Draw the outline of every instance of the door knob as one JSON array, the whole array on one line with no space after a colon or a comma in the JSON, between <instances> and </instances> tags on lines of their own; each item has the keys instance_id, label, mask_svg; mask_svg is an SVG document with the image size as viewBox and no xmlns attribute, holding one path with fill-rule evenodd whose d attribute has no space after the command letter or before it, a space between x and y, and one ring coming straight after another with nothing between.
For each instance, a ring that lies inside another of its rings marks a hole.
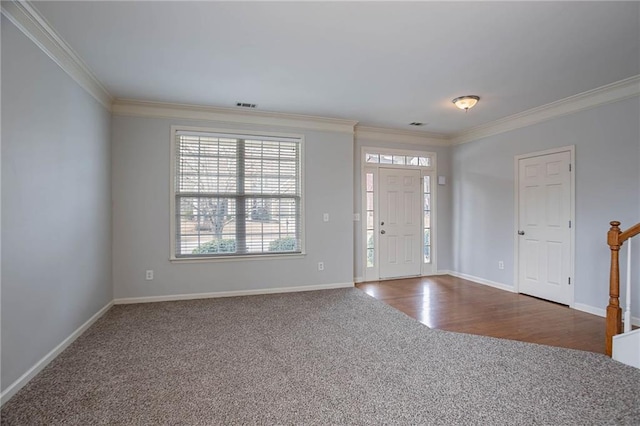
<instances>
[{"instance_id":1,"label":"door knob","mask_svg":"<svg viewBox=\"0 0 640 426\"><path fill-rule=\"evenodd\" d=\"M379 231L382 233L380 234L384 234L387 232L384 230Z\"/></svg>"},{"instance_id":2,"label":"door knob","mask_svg":"<svg viewBox=\"0 0 640 426\"><path fill-rule=\"evenodd\" d=\"M518 231L518 235L525 235L525 232L523 231Z\"/></svg>"},{"instance_id":3,"label":"door knob","mask_svg":"<svg viewBox=\"0 0 640 426\"><path fill-rule=\"evenodd\" d=\"M382 227L384 225L384 221L382 221L381 224Z\"/></svg>"}]
</instances>

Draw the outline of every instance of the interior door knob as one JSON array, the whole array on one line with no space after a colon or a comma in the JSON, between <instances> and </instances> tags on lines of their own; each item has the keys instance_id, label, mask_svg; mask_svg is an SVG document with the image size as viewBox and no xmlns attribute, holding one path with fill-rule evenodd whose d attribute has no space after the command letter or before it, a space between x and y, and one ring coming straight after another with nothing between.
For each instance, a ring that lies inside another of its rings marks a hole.
<instances>
[{"instance_id":1,"label":"interior door knob","mask_svg":"<svg viewBox=\"0 0 640 426\"><path fill-rule=\"evenodd\" d=\"M523 231L518 231L518 235L525 235L525 232Z\"/></svg>"},{"instance_id":2,"label":"interior door knob","mask_svg":"<svg viewBox=\"0 0 640 426\"><path fill-rule=\"evenodd\" d=\"M382 233L380 234L384 234L387 232L384 230L379 231Z\"/></svg>"}]
</instances>

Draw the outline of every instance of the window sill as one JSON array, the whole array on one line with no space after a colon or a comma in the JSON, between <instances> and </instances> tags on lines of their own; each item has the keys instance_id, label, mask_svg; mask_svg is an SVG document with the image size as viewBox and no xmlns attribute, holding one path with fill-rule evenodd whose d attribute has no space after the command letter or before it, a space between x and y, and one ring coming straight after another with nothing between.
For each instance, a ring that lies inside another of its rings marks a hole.
<instances>
[{"instance_id":1,"label":"window sill","mask_svg":"<svg viewBox=\"0 0 640 426\"><path fill-rule=\"evenodd\" d=\"M178 258L172 257L168 259L172 263L208 263L231 262L245 261L264 260L279 260L303 258L306 257L306 253L283 254L263 255L244 255L236 256L214 257L190 258Z\"/></svg>"}]
</instances>

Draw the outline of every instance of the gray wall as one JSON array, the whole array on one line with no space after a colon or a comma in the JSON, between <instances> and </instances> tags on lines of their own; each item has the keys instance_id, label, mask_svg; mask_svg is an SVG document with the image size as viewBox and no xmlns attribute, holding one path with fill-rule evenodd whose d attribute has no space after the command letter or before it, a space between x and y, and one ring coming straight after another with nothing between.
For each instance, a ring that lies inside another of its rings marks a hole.
<instances>
[{"instance_id":1,"label":"gray wall","mask_svg":"<svg viewBox=\"0 0 640 426\"><path fill-rule=\"evenodd\" d=\"M115 298L141 297L240 290L247 290L353 282L353 224L352 219L353 197L353 134L208 122L120 116L113 116L112 141L114 218L113 269ZM305 134L304 159L306 257L252 260L247 259L201 263L170 262L170 213L169 208L170 186L170 149L171 125L188 125L202 127L246 129L299 134ZM145 281L145 272L148 268L154 270L154 281ZM319 261L325 262L325 270L321 272L316 269ZM322 217L325 212L331 216L328 223L323 222Z\"/></svg>"},{"instance_id":2,"label":"gray wall","mask_svg":"<svg viewBox=\"0 0 640 426\"><path fill-rule=\"evenodd\" d=\"M4 390L114 297L122 298L300 286L351 282L354 276L362 276L360 226L353 227L352 212L361 212L359 152L362 145L437 152L438 174L448 177L447 186L438 186L438 267L509 285L513 284L514 181L513 156L565 145L576 145L576 302L601 309L607 304L609 251L603 240L610 220L617 219L627 226L640 221L640 110L638 97L610 104L452 148L361 140L354 146L352 134L209 122L131 117L113 117L12 24L2 16L2 46L1 247L1 323L2 343L0 388ZM306 257L198 263L169 262L169 168L170 126L176 124L305 134L305 209ZM640 316L640 292L636 292L633 315ZM156 271L153 282L143 279L146 268ZM321 221L324 212L331 214L329 223ZM505 270L497 270L498 260L505 261ZM325 262L325 271L317 271L318 261Z\"/></svg>"},{"instance_id":3,"label":"gray wall","mask_svg":"<svg viewBox=\"0 0 640 426\"><path fill-rule=\"evenodd\" d=\"M393 136L390 136L388 141L375 140L357 137L354 146L354 192L355 196L354 205L354 212L360 213L361 219L365 217L362 206L361 147L374 147L403 150L427 152L435 152L437 156L437 176L446 176L447 182L444 186L433 183L437 191L437 239L436 243L437 263L438 270L451 270L451 252L452 248L450 239L452 222L451 181L452 174L451 165L451 146L434 146L403 143L398 143L393 140ZM361 224L359 222L354 230L355 240L354 265L356 278L364 278L364 261L362 257L363 241Z\"/></svg>"},{"instance_id":4,"label":"gray wall","mask_svg":"<svg viewBox=\"0 0 640 426\"><path fill-rule=\"evenodd\" d=\"M639 98L630 99L602 106L454 147L452 155L453 173L453 270L508 285L513 285L514 227L514 156L562 146L576 145L576 251L575 302L603 309L608 302L609 249L605 242L610 220L620 220L625 228L640 221L638 184L640 177L639 157L640 153L640 118ZM634 316L640 316L639 296L635 301ZM505 262L505 270L497 269L499 259Z\"/></svg>"},{"instance_id":5,"label":"gray wall","mask_svg":"<svg viewBox=\"0 0 640 426\"><path fill-rule=\"evenodd\" d=\"M110 114L3 16L2 21L2 132L1 244L3 248L1 261L2 287L1 313L2 319L1 389L5 389L103 307L112 300L111 264L110 161Z\"/></svg>"}]
</instances>

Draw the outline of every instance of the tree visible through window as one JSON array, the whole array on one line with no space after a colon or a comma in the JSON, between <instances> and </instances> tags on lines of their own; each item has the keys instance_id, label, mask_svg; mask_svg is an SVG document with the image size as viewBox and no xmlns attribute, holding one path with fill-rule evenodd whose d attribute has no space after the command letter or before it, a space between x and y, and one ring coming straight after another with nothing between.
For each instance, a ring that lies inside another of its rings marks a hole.
<instances>
[{"instance_id":1,"label":"tree visible through window","mask_svg":"<svg viewBox=\"0 0 640 426\"><path fill-rule=\"evenodd\" d=\"M215 257L220 256L301 252L301 218L300 139L245 136L179 131L175 135L175 238L175 257Z\"/></svg>"}]
</instances>

